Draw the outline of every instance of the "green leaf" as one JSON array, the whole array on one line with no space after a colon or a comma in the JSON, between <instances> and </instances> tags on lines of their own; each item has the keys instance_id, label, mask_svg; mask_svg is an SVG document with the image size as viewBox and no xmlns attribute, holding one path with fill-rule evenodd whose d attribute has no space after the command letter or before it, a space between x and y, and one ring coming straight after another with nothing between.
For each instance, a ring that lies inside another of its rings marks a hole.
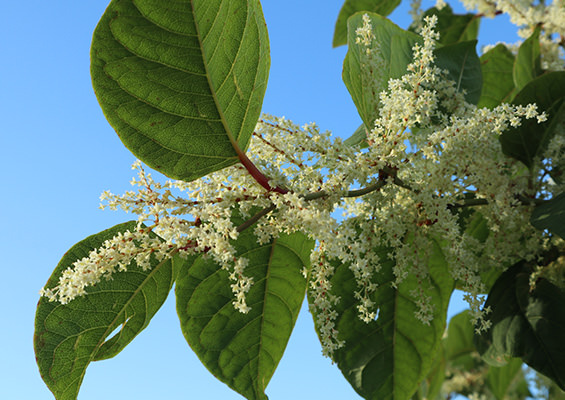
<instances>
[{"instance_id":1,"label":"green leaf","mask_svg":"<svg viewBox=\"0 0 565 400\"><path fill-rule=\"evenodd\" d=\"M447 369L451 371L455 375L465 372L483 375L486 385L495 398L501 400L514 397L505 397L508 395L516 392L521 389L520 384L526 380L521 368L523 362L518 358L511 359L507 365L501 367L497 367L485 365L484 361L477 357L477 350L474 344L474 329L467 309L452 318L450 322L446 337L443 342L447 361ZM465 388L464 392L472 391L473 387ZM478 378L476 382L482 382Z\"/></svg>"},{"instance_id":2,"label":"green leaf","mask_svg":"<svg viewBox=\"0 0 565 400\"><path fill-rule=\"evenodd\" d=\"M427 377L420 385L420 387L416 395L418 399L426 400L439 399L444 399L441 396L441 391L446 375L446 360L444 354L443 348L440 347L440 350L436 356Z\"/></svg>"},{"instance_id":3,"label":"green leaf","mask_svg":"<svg viewBox=\"0 0 565 400\"><path fill-rule=\"evenodd\" d=\"M565 354L565 343L562 339L565 335L565 313L563 307L565 303L565 290L542 277L537 280L534 288L530 287L530 269L525 262L520 262L504 272L490 291L484 307L490 307L492 312L487 315L493 326L486 332L475 336L475 343L484 360L492 365L505 365L511 357L519 357L530 366L550 378L563 389L565 385L565 360L562 355Z\"/></svg>"},{"instance_id":4,"label":"green leaf","mask_svg":"<svg viewBox=\"0 0 565 400\"><path fill-rule=\"evenodd\" d=\"M345 144L351 146L359 146L361 149L369 147L367 141L367 130L364 124L361 124L356 130L349 138L344 141Z\"/></svg>"},{"instance_id":5,"label":"green leaf","mask_svg":"<svg viewBox=\"0 0 565 400\"><path fill-rule=\"evenodd\" d=\"M252 308L248 314L243 314L234 309L232 303L234 299L230 286L229 274L211 260L200 257L181 271L176 284L177 309L185 338L202 362L217 378L248 399L266 399L264 392L283 354L302 304L306 289L306 280L301 273L303 266L309 265L309 256L313 243L301 234L283 235L263 245L259 245L251 229L241 233L235 244L239 256L246 257L249 261L244 273L253 278L254 284L246 296L247 304Z\"/></svg>"},{"instance_id":6,"label":"green leaf","mask_svg":"<svg viewBox=\"0 0 565 400\"><path fill-rule=\"evenodd\" d=\"M515 387L521 382L525 380L525 379L522 369L523 362L518 358L513 358L508 363L508 364L502 367L497 367L491 366L488 371L486 378L486 384L497 400L502 400L507 399L508 394L515 390Z\"/></svg>"},{"instance_id":7,"label":"green leaf","mask_svg":"<svg viewBox=\"0 0 565 400\"><path fill-rule=\"evenodd\" d=\"M550 140L556 136L561 136L565 137L565 96L559 101L555 102L550 111L551 115L550 114L551 119L549 125L546 129L544 137L545 140L542 143L543 149L545 149ZM565 178L565 161L562 159L556 163L554 159L551 170L549 172L551 177L555 182L560 184L564 182ZM562 150L561 154L563 154Z\"/></svg>"},{"instance_id":8,"label":"green leaf","mask_svg":"<svg viewBox=\"0 0 565 400\"><path fill-rule=\"evenodd\" d=\"M462 370L470 371L476 367L477 361L473 354L477 352L473 341L474 333L474 329L467 309L451 318L443 345L445 349L445 356L450 366L458 368Z\"/></svg>"},{"instance_id":9,"label":"green leaf","mask_svg":"<svg viewBox=\"0 0 565 400\"><path fill-rule=\"evenodd\" d=\"M476 39L471 41L461 42L441 47L435 49L434 53L436 57L436 64L439 68L448 70L449 74L449 78L455 82L457 90L466 92L465 98L468 103L475 104L478 102L481 95L482 81L482 76L480 60L475 49L477 43Z\"/></svg>"},{"instance_id":10,"label":"green leaf","mask_svg":"<svg viewBox=\"0 0 565 400\"><path fill-rule=\"evenodd\" d=\"M358 12L364 11L378 14L384 17L388 15L400 4L400 0L346 0L341 9L336 22L333 40L333 48L347 44L348 29L347 24L349 17Z\"/></svg>"},{"instance_id":11,"label":"green leaf","mask_svg":"<svg viewBox=\"0 0 565 400\"><path fill-rule=\"evenodd\" d=\"M132 0L112 0L94 32L91 53L91 72L94 89L105 115L128 149L146 164L170 177L189 181L238 162L238 154L246 149L259 116L267 81L270 62L267 31L259 0L192 0L188 1Z\"/></svg>"},{"instance_id":12,"label":"green leaf","mask_svg":"<svg viewBox=\"0 0 565 400\"><path fill-rule=\"evenodd\" d=\"M537 27L529 38L524 41L519 47L513 70L513 79L517 90L521 90L526 85L537 77L542 73L541 65L539 37L540 33L540 27Z\"/></svg>"},{"instance_id":13,"label":"green leaf","mask_svg":"<svg viewBox=\"0 0 565 400\"><path fill-rule=\"evenodd\" d=\"M474 338L477 349L485 361L489 364L495 366L502 366L507 364L511 357L519 357L522 352L523 341L519 337L528 332L527 322L521 314L521 311L516 298L516 275L522 271L523 267L523 263L519 263L510 268L501 275L489 293L485 304L485 308L490 307L491 311L488 315L488 319L492 322L492 327L486 332L480 334L476 334Z\"/></svg>"},{"instance_id":14,"label":"green leaf","mask_svg":"<svg viewBox=\"0 0 565 400\"><path fill-rule=\"evenodd\" d=\"M412 48L416 42L422 42L422 38L415 34L404 30L385 18L373 13L366 13L370 17L376 42L381 46L377 56L383 67L377 70L367 59L366 48L363 44L356 43L356 29L363 25L363 13L357 13L348 19L348 37L349 49L344 61L343 80L350 93L365 126L373 126L375 120L379 114L379 94L388 87L389 78L398 78L405 74L407 65L412 61L413 54Z\"/></svg>"},{"instance_id":15,"label":"green leaf","mask_svg":"<svg viewBox=\"0 0 565 400\"><path fill-rule=\"evenodd\" d=\"M548 201L537 206L532 213L530 221L532 225L538 229L542 230L546 229L555 234L565 239L565 193L561 193L561 194Z\"/></svg>"},{"instance_id":16,"label":"green leaf","mask_svg":"<svg viewBox=\"0 0 565 400\"><path fill-rule=\"evenodd\" d=\"M435 29L440 35L439 43L446 45L453 44L460 42L476 40L477 39L480 22L480 18L477 18L475 14L470 13L466 14L454 14L452 8L447 4L440 10L434 7L427 10L423 15L423 17L434 15L436 15L438 19Z\"/></svg>"},{"instance_id":17,"label":"green leaf","mask_svg":"<svg viewBox=\"0 0 565 400\"><path fill-rule=\"evenodd\" d=\"M341 298L336 307L337 312L336 327L339 332L339 338L345 341L345 346L335 351L334 358L343 374L359 395L368 400L405 400L411 397L428 374L438 350L445 327L447 307L453 288L453 283L441 250L437 244L430 251L429 265L431 276L429 292L435 317L428 326L415 318L417 306L410 292L417 288L417 279L413 276L408 277L395 289L390 285L394 282L393 269L394 263L386 259L387 249L382 249L382 268L376 279L379 287L372 299L378 307L378 316L376 321L366 324L358 318L357 300L352 296L357 287L353 274L347 265L338 265L332 281L332 291Z\"/></svg>"},{"instance_id":18,"label":"green leaf","mask_svg":"<svg viewBox=\"0 0 565 400\"><path fill-rule=\"evenodd\" d=\"M144 271L133 262L128 267L128 271L114 273L111 280L104 280L87 290L89 294L77 298L64 305L42 297L38 304L35 322L34 346L37 361L42 378L58 400L76 400L87 367L91 361L106 359L115 356L138 334L145 328L166 299L174 281L173 261L169 260L160 262L152 260L153 269ZM88 256L89 252L101 246L103 242L114 237L118 233L136 229L137 222L133 221L118 225L87 238L73 246L63 257L46 284L46 288L51 288L57 285L61 274L76 261ZM108 338L116 329L120 329L113 337Z\"/></svg>"},{"instance_id":19,"label":"green leaf","mask_svg":"<svg viewBox=\"0 0 565 400\"><path fill-rule=\"evenodd\" d=\"M565 71L557 71L544 74L530 82L517 94L512 103L519 105L536 104L539 112L546 111L548 115L548 120L542 124L538 124L536 119L523 120L519 127L507 129L500 137L503 152L507 155L521 161L529 168L533 167L534 159L544 151L549 140L556 131L557 127L552 127L552 120L557 117L562 122L564 117L560 113L560 109L565 100Z\"/></svg>"},{"instance_id":20,"label":"green leaf","mask_svg":"<svg viewBox=\"0 0 565 400\"><path fill-rule=\"evenodd\" d=\"M481 97L477 105L479 107L486 107L491 109L503 102L508 102L512 99L515 89L514 82L512 75L515 57L507 47L502 44L498 44L497 46L491 49L480 57L483 82Z\"/></svg>"},{"instance_id":21,"label":"green leaf","mask_svg":"<svg viewBox=\"0 0 565 400\"><path fill-rule=\"evenodd\" d=\"M547 391L547 400L565 400L565 391L559 388L554 382L547 378L543 376L539 376L538 378L541 382Z\"/></svg>"}]
</instances>

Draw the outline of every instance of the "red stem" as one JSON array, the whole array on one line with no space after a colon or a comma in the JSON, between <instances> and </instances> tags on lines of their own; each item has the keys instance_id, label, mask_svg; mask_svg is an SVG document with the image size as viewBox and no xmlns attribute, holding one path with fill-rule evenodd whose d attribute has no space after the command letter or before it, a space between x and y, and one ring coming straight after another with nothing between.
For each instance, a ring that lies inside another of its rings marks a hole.
<instances>
[{"instance_id":1,"label":"red stem","mask_svg":"<svg viewBox=\"0 0 565 400\"><path fill-rule=\"evenodd\" d=\"M250 174L256 181L258 183L268 191L271 192L276 192L282 194L288 193L288 189L277 187L274 188L269 185L269 180L241 150L238 153L239 160Z\"/></svg>"}]
</instances>

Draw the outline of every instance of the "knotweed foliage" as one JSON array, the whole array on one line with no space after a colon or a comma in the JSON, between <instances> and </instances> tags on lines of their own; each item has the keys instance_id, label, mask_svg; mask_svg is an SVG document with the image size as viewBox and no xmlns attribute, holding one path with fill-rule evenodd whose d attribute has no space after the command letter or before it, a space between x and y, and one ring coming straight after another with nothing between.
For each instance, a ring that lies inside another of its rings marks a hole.
<instances>
[{"instance_id":1,"label":"knotweed foliage","mask_svg":"<svg viewBox=\"0 0 565 400\"><path fill-rule=\"evenodd\" d=\"M284 350L306 292L324 355L335 361L355 390L366 399L448 398L454 393L497 400L506 393L521 399L528 395L522 361L553 380L551 384L565 389L565 347L558 338L565 333L564 247L565 77L563 58L565 14L564 2L464 1L479 14L455 15L443 1L424 13L417 2L412 5L414 24L405 31L385 18L399 2L346 0L337 22L334 44L349 44L342 74L364 124L345 142L311 123L301 127L284 118L259 113L268 73L268 38L258 0L190 0L174 2L113 0L97 27L92 44L93 85L106 116L128 148L141 160L134 164L133 190L120 195L103 192L101 207L136 214L136 219L85 239L67 253L43 289L37 313L35 345L41 374L57 399L75 399L88 362L114 356L146 326L175 283L179 317L187 341L215 376L249 399L266 398L264 390ZM479 20L506 12L526 40L516 45L497 44L478 57L475 50ZM453 320L444 338L448 300L455 288L463 290L470 309ZM174 179L164 182L154 180L144 163ZM494 374L508 376L494 385ZM77 338L74 346L66 347L71 337Z\"/></svg>"}]
</instances>

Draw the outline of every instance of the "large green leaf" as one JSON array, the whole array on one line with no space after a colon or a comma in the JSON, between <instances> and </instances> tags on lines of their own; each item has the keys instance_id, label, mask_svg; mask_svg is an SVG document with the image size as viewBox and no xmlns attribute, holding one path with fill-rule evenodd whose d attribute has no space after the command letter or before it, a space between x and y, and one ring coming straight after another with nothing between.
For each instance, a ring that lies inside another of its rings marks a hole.
<instances>
[{"instance_id":1,"label":"large green leaf","mask_svg":"<svg viewBox=\"0 0 565 400\"><path fill-rule=\"evenodd\" d=\"M550 200L535 207L530 220L533 226L540 230L544 230L546 229L564 239L565 239L565 193L561 193L561 194Z\"/></svg>"},{"instance_id":2,"label":"large green leaf","mask_svg":"<svg viewBox=\"0 0 565 400\"><path fill-rule=\"evenodd\" d=\"M437 66L448 71L450 79L454 81L458 91L465 91L465 98L468 103L475 104L478 102L481 95L482 81L482 75L480 61L475 49L477 43L476 39L471 41L461 42L448 45L438 48L434 51Z\"/></svg>"},{"instance_id":3,"label":"large green leaf","mask_svg":"<svg viewBox=\"0 0 565 400\"><path fill-rule=\"evenodd\" d=\"M335 351L334 358L343 374L357 392L366 400L408 400L416 391L431 369L441 341L445 326L447 307L453 288L453 283L441 250L436 243L430 251L429 265L430 271L429 293L434 311L434 318L428 326L416 319L417 304L410 292L418 287L416 276L409 276L395 289L392 285L394 278L392 270L393 262L386 259L387 250L382 251L382 268L376 279L379 286L372 299L378 307L378 315L376 320L367 324L359 319L356 300L352 294L358 289L353 274L347 265L338 265L332 280L332 290L341 299L335 310L339 313L336 324L340 339L345 340L345 346Z\"/></svg>"},{"instance_id":4,"label":"large green leaf","mask_svg":"<svg viewBox=\"0 0 565 400\"><path fill-rule=\"evenodd\" d=\"M356 29L363 25L363 13L357 13L348 19L348 37L349 49L344 61L343 74L343 80L350 93L365 126L372 127L379 114L378 101L380 92L387 89L389 78L398 78L405 74L407 65L412 61L413 55L412 47L418 42L422 42L422 38L414 33L403 30L389 20L377 14L367 13L370 17L376 41L380 47L378 56L383 67L377 70L368 62L365 45L356 42Z\"/></svg>"},{"instance_id":5,"label":"large green leaf","mask_svg":"<svg viewBox=\"0 0 565 400\"><path fill-rule=\"evenodd\" d=\"M474 13L462 14L454 14L452 8L447 4L440 10L434 7L424 12L423 17L432 15L436 15L438 19L435 29L440 35L439 42L444 45L453 44L463 41L471 41L477 39L480 22L480 19ZM411 27L412 31L415 28Z\"/></svg>"},{"instance_id":6,"label":"large green leaf","mask_svg":"<svg viewBox=\"0 0 565 400\"><path fill-rule=\"evenodd\" d=\"M142 161L170 177L189 181L237 162L239 153L246 149L259 115L266 86L270 61L267 31L259 0L112 0L94 32L91 53L91 71L94 89L105 115L126 146Z\"/></svg>"},{"instance_id":7,"label":"large green leaf","mask_svg":"<svg viewBox=\"0 0 565 400\"><path fill-rule=\"evenodd\" d=\"M159 262L152 260L153 269L144 271L132 262L127 271L114 273L111 280L104 280L87 290L87 295L75 299L64 305L41 298L38 304L35 322L34 346L38 365L42 378L58 400L76 400L87 367L91 361L105 359L115 356L138 334L144 329L164 302L174 282L173 262L169 260ZM132 221L114 227L89 237L73 246L64 256L47 282L46 289L56 286L62 273L76 261L88 256L89 252L101 246L104 242L117 234L136 228L136 222ZM120 329L112 337L108 338L116 329Z\"/></svg>"},{"instance_id":8,"label":"large green leaf","mask_svg":"<svg viewBox=\"0 0 565 400\"><path fill-rule=\"evenodd\" d=\"M266 244L259 245L251 229L241 233L235 245L239 255L248 259L249 263L244 272L255 280L245 299L252 310L246 315L235 310L232 304L233 298L228 273L209 259L199 258L182 270L176 283L177 310L180 318L182 331L187 341L203 363L217 378L248 399L266 399L264 392L282 356L298 315L306 290L306 281L300 270L309 263L309 256L313 243L300 233L285 235Z\"/></svg>"},{"instance_id":9,"label":"large green leaf","mask_svg":"<svg viewBox=\"0 0 565 400\"><path fill-rule=\"evenodd\" d=\"M384 17L388 15L400 4L400 0L346 0L341 9L336 22L333 40L333 47L336 47L347 44L347 34L348 30L347 25L347 21L349 17L358 12L364 11L378 14Z\"/></svg>"},{"instance_id":10,"label":"large green leaf","mask_svg":"<svg viewBox=\"0 0 565 400\"><path fill-rule=\"evenodd\" d=\"M537 77L542 73L541 65L540 48L539 35L540 37L540 27L537 27L529 38L524 41L519 47L513 70L513 77L514 83L517 89L520 90L527 84Z\"/></svg>"},{"instance_id":11,"label":"large green leaf","mask_svg":"<svg viewBox=\"0 0 565 400\"><path fill-rule=\"evenodd\" d=\"M480 107L494 108L503 102L509 102L512 98L515 90L514 81L512 77L515 57L509 49L502 44L499 44L483 54L480 59L483 79L483 85L480 99L477 105Z\"/></svg>"},{"instance_id":12,"label":"large green leaf","mask_svg":"<svg viewBox=\"0 0 565 400\"><path fill-rule=\"evenodd\" d=\"M365 126L373 126L375 120L379 115L379 95L381 91L388 89L388 81L392 78L398 78L406 73L408 64L413 61L413 45L422 42L422 38L414 33L402 29L387 19L376 14L368 13L373 28L374 40L379 46L378 56L381 67L377 69L368 58L365 46L361 43L356 43L356 29L363 25L363 13L357 13L348 20L348 33L349 49L344 61L343 78L345 84L350 93ZM468 41L441 47L435 49L436 63L439 67L448 71L449 78L455 82L458 90L466 92L466 100L471 103L476 104L479 100L481 89L481 73L480 62L475 50L476 41Z\"/></svg>"},{"instance_id":13,"label":"large green leaf","mask_svg":"<svg viewBox=\"0 0 565 400\"><path fill-rule=\"evenodd\" d=\"M530 267L521 261L503 273L490 292L485 305L493 310L488 316L493 326L486 332L475 336L475 343L484 360L493 365L505 365L511 357L520 357L526 363L536 370L549 377L564 390L565 386L565 343L562 339L565 335L565 313L563 307L565 303L565 289L542 277L537 280L534 289L530 285Z\"/></svg>"},{"instance_id":14,"label":"large green leaf","mask_svg":"<svg viewBox=\"0 0 565 400\"><path fill-rule=\"evenodd\" d=\"M561 122L564 116L560 114L560 109L565 100L565 71L560 71L543 74L529 83L517 94L512 103L519 105L536 104L539 111L546 111L548 115L548 120L542 124L538 124L535 118L522 121L521 125L516 128L510 128L501 135L501 141L502 149L505 154L521 161L530 168L533 166L535 158L543 152L549 140L556 132L557 126L553 125L553 119L558 118Z\"/></svg>"}]
</instances>

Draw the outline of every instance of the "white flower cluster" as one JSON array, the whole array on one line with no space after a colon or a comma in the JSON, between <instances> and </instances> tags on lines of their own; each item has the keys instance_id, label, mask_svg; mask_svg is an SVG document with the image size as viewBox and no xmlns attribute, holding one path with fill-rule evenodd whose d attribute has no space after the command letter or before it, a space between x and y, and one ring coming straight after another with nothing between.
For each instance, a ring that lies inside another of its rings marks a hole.
<instances>
[{"instance_id":1,"label":"white flower cluster","mask_svg":"<svg viewBox=\"0 0 565 400\"><path fill-rule=\"evenodd\" d=\"M144 269L151 268L150 259L152 254L158 261L177 254L182 257L204 254L230 272L231 286L235 296L234 306L243 313L250 311L245 301L245 294L252 285L252 279L243 275L248 260L238 256L231 242L237 239L239 232L232 222L232 206L239 202L242 213L249 209L249 203L260 204L256 197L264 195L261 189L240 166L231 168L229 178L222 174L213 174L194 182L170 181L163 184L153 180L152 175L146 172L138 160L132 168L138 170L138 177L132 180L131 184L138 187L138 191L130 191L120 196L105 191L100 198L105 203L100 208L121 209L138 215L138 227L136 231L120 234L104 243L102 247L91 252L88 257L76 262L64 272L56 288L42 289L41 294L65 304L74 298L85 294L85 288L95 284L103 278L111 278L112 273L125 270L133 260ZM188 192L188 196L174 196L175 192ZM190 215L195 216L194 220L186 220ZM149 235L151 231L159 236ZM232 191L232 186L239 188Z\"/></svg>"},{"instance_id":2,"label":"white flower cluster","mask_svg":"<svg viewBox=\"0 0 565 400\"><path fill-rule=\"evenodd\" d=\"M54 288L42 288L40 294L52 301L58 300L61 304L65 304L77 297L86 294L86 288L95 285L103 278L109 279L114 272L125 271L133 259L144 270L151 269L150 258L153 254L159 261L169 257L170 247L158 239L149 235L147 230L141 227L132 232L127 231L105 241L101 247L91 252L89 256L75 262L72 267L65 270L59 280L58 285Z\"/></svg>"},{"instance_id":3,"label":"white flower cluster","mask_svg":"<svg viewBox=\"0 0 565 400\"><path fill-rule=\"evenodd\" d=\"M465 7L470 10L475 9L486 16L492 17L501 12L507 14L513 24L519 27L518 33L520 37L527 38L531 35L536 27L541 27L542 31L540 38L540 47L542 59L542 68L549 70L563 70L565 66L563 59L563 38L565 38L565 0L554 0L550 2L526 0L461 0ZM517 46L508 46L512 48L517 48Z\"/></svg>"},{"instance_id":4,"label":"white flower cluster","mask_svg":"<svg viewBox=\"0 0 565 400\"><path fill-rule=\"evenodd\" d=\"M378 316L378 306L372 299L377 288L376 273L392 263L396 287L408 276L415 276L420 286L411 293L418 309L415 317L428 324L435 314L428 290L431 284L428 265L431 249L440 246L452 276L463 285L476 320L480 321L483 287L481 273L494 268L503 269L518 259L532 257L543 247L544 236L528 224L532 207L521 200L523 196L535 196L541 188L552 190L538 175L522 168L518 162L504 156L500 148L499 136L507 127L519 125L522 118L544 119L534 105L523 107L502 105L492 110L480 109L467 103L443 71L434 66L435 16L426 20L421 32L423 44L414 46L414 58L404 77L390 80L377 101L379 116L367 134L368 150L350 146L310 123L301 128L283 118L264 116L258 123L247 155L276 191L259 184L243 165L229 167L192 182L157 182L136 162L139 177L131 182L139 189L119 196L106 192L101 196L107 207L138 214L138 230L117 236L65 271L57 287L43 290L43 295L63 303L84 294L86 288L135 262L143 268L149 268L152 254L160 260L177 254L184 257L200 254L213 259L219 267L229 270L236 310L248 312L245 296L253 281L245 275L246 259L238 255L234 246L240 232L252 226L258 241L263 244L282 233L302 232L317 241L310 257L311 265L303 271L309 282L311 305L321 337L324 354L331 356L342 344L335 326L337 297L332 290L332 278L337 266L348 265L358 285L354 293L360 318L369 324ZM366 46L371 60L378 60L378 47L374 46L370 18L364 18L364 25L358 32L360 45ZM464 227L463 209L484 224L490 233L487 237L478 237ZM562 162L564 142L550 146L553 164ZM236 226L233 218L236 214L249 221ZM336 217L336 211L343 211L343 217Z\"/></svg>"}]
</instances>

